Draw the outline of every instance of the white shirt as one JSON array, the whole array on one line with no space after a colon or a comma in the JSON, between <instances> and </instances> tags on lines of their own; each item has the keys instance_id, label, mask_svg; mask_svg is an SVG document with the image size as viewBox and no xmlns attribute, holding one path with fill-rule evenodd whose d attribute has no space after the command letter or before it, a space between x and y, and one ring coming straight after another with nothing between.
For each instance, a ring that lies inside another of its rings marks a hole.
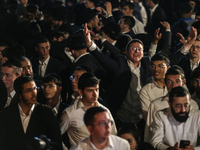
<instances>
[{"instance_id":1,"label":"white shirt","mask_svg":"<svg viewBox=\"0 0 200 150\"><path fill-rule=\"evenodd\" d=\"M144 24L137 19L133 16L133 17L135 20L135 24L133 28L132 29L135 34L145 33L144 28Z\"/></svg>"},{"instance_id":2,"label":"white shirt","mask_svg":"<svg viewBox=\"0 0 200 150\"><path fill-rule=\"evenodd\" d=\"M4 108L9 106L13 98L16 93L14 89L12 92L10 92L7 98L7 101L4 107Z\"/></svg>"},{"instance_id":3,"label":"white shirt","mask_svg":"<svg viewBox=\"0 0 200 150\"><path fill-rule=\"evenodd\" d=\"M139 2L139 4L141 8L140 13L141 13L144 26L148 25L147 24L147 13L145 8L142 3L143 2Z\"/></svg>"},{"instance_id":4,"label":"white shirt","mask_svg":"<svg viewBox=\"0 0 200 150\"><path fill-rule=\"evenodd\" d=\"M121 138L114 135L110 135L109 138L108 144L106 148L102 149L103 150L130 150L130 146L128 142L125 140ZM87 137L87 138L83 140L75 146L70 149L71 150L99 150L99 149L95 147L93 143L91 142L90 137Z\"/></svg>"},{"instance_id":5,"label":"white shirt","mask_svg":"<svg viewBox=\"0 0 200 150\"><path fill-rule=\"evenodd\" d=\"M155 80L153 79L151 83L146 84L141 90L139 95L141 104L142 111L147 115L148 109L151 102L152 101L160 97L161 97L165 96L168 92L167 86L163 87L165 88L159 86Z\"/></svg>"},{"instance_id":6,"label":"white shirt","mask_svg":"<svg viewBox=\"0 0 200 150\"><path fill-rule=\"evenodd\" d=\"M86 110L82 101L80 99L78 102L73 105L72 105L64 110L61 119L60 127L61 131L61 134L64 134L67 130L67 132L69 136L71 146L75 145L76 144L82 140L90 135L87 129L87 128L84 123L83 119L84 113L85 115ZM110 112L106 107L102 105L98 102L97 101L97 106L103 107L103 108L107 110L110 116L111 120L115 121L114 120ZM115 125L115 122L112 127L112 134L116 134L117 132Z\"/></svg>"},{"instance_id":7,"label":"white shirt","mask_svg":"<svg viewBox=\"0 0 200 150\"><path fill-rule=\"evenodd\" d=\"M166 96L158 98L152 101L150 105L148 110L146 123L145 128L144 141L146 142L150 142L150 138L151 130L152 130L151 127L150 127L153 121L155 114L159 111L164 109L169 108L169 103L168 105L169 98L167 94ZM194 100L191 99L191 106L190 108L192 109L199 110L199 108L197 104Z\"/></svg>"},{"instance_id":8,"label":"white shirt","mask_svg":"<svg viewBox=\"0 0 200 150\"><path fill-rule=\"evenodd\" d=\"M192 144L195 150L200 150L200 146L196 147L197 145L197 140L200 135L200 112L196 110L190 110L189 115L189 117L186 122L181 123L177 121L176 120L173 116L170 108L169 108L162 111L157 112L155 116L154 120L152 124L152 132L151 143L154 148L161 150L167 149L169 147L173 147L177 141L180 144L181 139L182 140L189 140L191 146Z\"/></svg>"},{"instance_id":9,"label":"white shirt","mask_svg":"<svg viewBox=\"0 0 200 150\"><path fill-rule=\"evenodd\" d=\"M50 54L49 57L43 62L42 63L39 59L39 65L38 74L42 77L46 76L45 75L46 69L50 58Z\"/></svg>"},{"instance_id":10,"label":"white shirt","mask_svg":"<svg viewBox=\"0 0 200 150\"><path fill-rule=\"evenodd\" d=\"M31 117L33 111L35 107L35 104L33 104L30 110L28 115L25 114L22 109L20 105L18 103L19 111L20 115L22 124L24 131L25 134Z\"/></svg>"},{"instance_id":11,"label":"white shirt","mask_svg":"<svg viewBox=\"0 0 200 150\"><path fill-rule=\"evenodd\" d=\"M190 63L191 71L195 70L199 65L200 61L200 58L194 65L190 59Z\"/></svg>"},{"instance_id":12,"label":"white shirt","mask_svg":"<svg viewBox=\"0 0 200 150\"><path fill-rule=\"evenodd\" d=\"M150 10L150 16L152 19L153 14L158 6L158 4L157 4L151 9Z\"/></svg>"},{"instance_id":13,"label":"white shirt","mask_svg":"<svg viewBox=\"0 0 200 150\"><path fill-rule=\"evenodd\" d=\"M198 105L200 109L200 100L195 91L191 96L191 97Z\"/></svg>"}]
</instances>

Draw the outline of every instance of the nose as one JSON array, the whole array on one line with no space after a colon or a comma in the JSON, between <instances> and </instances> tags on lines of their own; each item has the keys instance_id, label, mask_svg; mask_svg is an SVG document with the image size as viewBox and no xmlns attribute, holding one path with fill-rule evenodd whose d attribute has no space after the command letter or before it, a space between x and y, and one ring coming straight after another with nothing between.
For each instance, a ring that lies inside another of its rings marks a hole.
<instances>
[{"instance_id":1,"label":"nose","mask_svg":"<svg viewBox=\"0 0 200 150\"><path fill-rule=\"evenodd\" d=\"M97 95L97 91L95 91L97 90L93 91L93 97L96 97Z\"/></svg>"},{"instance_id":2,"label":"nose","mask_svg":"<svg viewBox=\"0 0 200 150\"><path fill-rule=\"evenodd\" d=\"M181 112L185 112L186 110L184 105L182 105L181 110Z\"/></svg>"}]
</instances>

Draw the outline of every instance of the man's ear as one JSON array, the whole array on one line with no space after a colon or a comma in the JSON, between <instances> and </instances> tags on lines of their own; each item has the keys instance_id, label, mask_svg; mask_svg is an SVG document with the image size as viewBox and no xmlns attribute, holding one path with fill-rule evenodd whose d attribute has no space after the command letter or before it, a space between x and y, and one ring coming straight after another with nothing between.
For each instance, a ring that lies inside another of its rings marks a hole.
<instances>
[{"instance_id":1,"label":"man's ear","mask_svg":"<svg viewBox=\"0 0 200 150\"><path fill-rule=\"evenodd\" d=\"M92 135L94 132L93 131L93 127L89 125L88 127L87 125L87 128L90 134Z\"/></svg>"},{"instance_id":2,"label":"man's ear","mask_svg":"<svg viewBox=\"0 0 200 150\"><path fill-rule=\"evenodd\" d=\"M62 89L62 86L61 86L57 88L57 91L60 93Z\"/></svg>"},{"instance_id":3,"label":"man's ear","mask_svg":"<svg viewBox=\"0 0 200 150\"><path fill-rule=\"evenodd\" d=\"M171 102L168 101L168 103L171 109L172 105Z\"/></svg>"},{"instance_id":4,"label":"man's ear","mask_svg":"<svg viewBox=\"0 0 200 150\"><path fill-rule=\"evenodd\" d=\"M168 66L167 69L168 69L172 66Z\"/></svg>"},{"instance_id":5,"label":"man's ear","mask_svg":"<svg viewBox=\"0 0 200 150\"><path fill-rule=\"evenodd\" d=\"M134 11L134 9L131 9L132 14Z\"/></svg>"},{"instance_id":6,"label":"man's ear","mask_svg":"<svg viewBox=\"0 0 200 150\"><path fill-rule=\"evenodd\" d=\"M183 87L186 83L186 79L184 79L183 82Z\"/></svg>"},{"instance_id":7,"label":"man's ear","mask_svg":"<svg viewBox=\"0 0 200 150\"><path fill-rule=\"evenodd\" d=\"M83 91L80 89L78 89L79 94L82 95L83 95Z\"/></svg>"}]
</instances>

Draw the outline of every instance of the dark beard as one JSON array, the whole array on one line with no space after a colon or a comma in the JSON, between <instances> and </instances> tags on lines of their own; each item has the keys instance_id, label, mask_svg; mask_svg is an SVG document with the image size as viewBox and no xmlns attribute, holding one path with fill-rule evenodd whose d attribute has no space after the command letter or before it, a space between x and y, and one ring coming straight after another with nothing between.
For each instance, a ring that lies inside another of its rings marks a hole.
<instances>
[{"instance_id":1,"label":"dark beard","mask_svg":"<svg viewBox=\"0 0 200 150\"><path fill-rule=\"evenodd\" d=\"M178 122L183 123L181 122L186 122L189 116L188 117L190 109L188 112L182 112L176 113L172 107L171 106L171 111L173 115L173 116ZM185 114L185 116L180 116L180 114Z\"/></svg>"}]
</instances>

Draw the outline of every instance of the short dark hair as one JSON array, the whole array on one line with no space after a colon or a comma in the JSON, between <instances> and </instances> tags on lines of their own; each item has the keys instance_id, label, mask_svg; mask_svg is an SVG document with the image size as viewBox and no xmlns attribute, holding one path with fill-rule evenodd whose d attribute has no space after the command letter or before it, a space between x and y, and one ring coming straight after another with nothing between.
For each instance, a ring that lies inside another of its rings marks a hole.
<instances>
[{"instance_id":1,"label":"short dark hair","mask_svg":"<svg viewBox=\"0 0 200 150\"><path fill-rule=\"evenodd\" d=\"M123 6L128 6L130 8L128 9L133 9L134 11L134 4L130 2L125 2L123 3L121 8L125 7Z\"/></svg>"},{"instance_id":2,"label":"short dark hair","mask_svg":"<svg viewBox=\"0 0 200 150\"><path fill-rule=\"evenodd\" d=\"M158 4L159 2L159 0L152 0L154 4Z\"/></svg>"},{"instance_id":3,"label":"short dark hair","mask_svg":"<svg viewBox=\"0 0 200 150\"><path fill-rule=\"evenodd\" d=\"M92 87L99 84L100 80L96 78L93 74L89 73L83 73L80 77L78 81L78 89L81 89L83 92L85 88L88 87Z\"/></svg>"},{"instance_id":4,"label":"short dark hair","mask_svg":"<svg viewBox=\"0 0 200 150\"><path fill-rule=\"evenodd\" d=\"M138 146L139 144L141 135L140 131L135 124L131 123L124 123L119 129L117 135L120 136L127 133L132 135L135 139L137 143Z\"/></svg>"},{"instance_id":5,"label":"short dark hair","mask_svg":"<svg viewBox=\"0 0 200 150\"><path fill-rule=\"evenodd\" d=\"M62 86L62 80L60 76L58 74L54 73L51 73L47 75L43 78L42 83L46 83L53 82L58 86L60 86L58 87Z\"/></svg>"},{"instance_id":6,"label":"short dark hair","mask_svg":"<svg viewBox=\"0 0 200 150\"><path fill-rule=\"evenodd\" d=\"M34 79L30 77L26 76L20 76L22 77L18 77L14 82L14 89L18 95L21 94L22 94L23 86L24 84L29 82L34 81Z\"/></svg>"},{"instance_id":7,"label":"short dark hair","mask_svg":"<svg viewBox=\"0 0 200 150\"><path fill-rule=\"evenodd\" d=\"M165 75L165 81L166 83L166 79L168 75L181 75L181 79L184 80L185 80L185 77L183 69L179 66L178 65L174 65L168 69Z\"/></svg>"},{"instance_id":8,"label":"short dark hair","mask_svg":"<svg viewBox=\"0 0 200 150\"><path fill-rule=\"evenodd\" d=\"M37 45L41 43L45 43L49 42L48 38L44 36L40 36L38 39L37 37L36 44L35 44L37 48L39 46Z\"/></svg>"},{"instance_id":9,"label":"short dark hair","mask_svg":"<svg viewBox=\"0 0 200 150\"><path fill-rule=\"evenodd\" d=\"M135 26L135 19L131 16L123 15L125 16L120 17L124 19L124 24L128 24L130 30L131 29Z\"/></svg>"},{"instance_id":10,"label":"short dark hair","mask_svg":"<svg viewBox=\"0 0 200 150\"><path fill-rule=\"evenodd\" d=\"M76 67L75 71L80 71L87 72L93 74L93 72L94 74L93 69L86 65L82 65L84 66L80 66Z\"/></svg>"},{"instance_id":11,"label":"short dark hair","mask_svg":"<svg viewBox=\"0 0 200 150\"><path fill-rule=\"evenodd\" d=\"M31 62L27 57L23 56L19 57L18 56L18 60L21 61L19 62L26 61L28 60L31 64Z\"/></svg>"},{"instance_id":12,"label":"short dark hair","mask_svg":"<svg viewBox=\"0 0 200 150\"><path fill-rule=\"evenodd\" d=\"M151 59L151 62L156 61L163 61L163 59L168 67L170 65L170 61L168 57L161 53L159 53L155 54Z\"/></svg>"},{"instance_id":13,"label":"short dark hair","mask_svg":"<svg viewBox=\"0 0 200 150\"><path fill-rule=\"evenodd\" d=\"M190 78L191 81L195 79L195 78L199 78L200 76L200 67L198 67L192 71Z\"/></svg>"},{"instance_id":14,"label":"short dark hair","mask_svg":"<svg viewBox=\"0 0 200 150\"><path fill-rule=\"evenodd\" d=\"M135 43L140 43L144 48L143 42L141 40L137 39L131 39L133 40L129 41L126 47L126 50L128 50L128 49L130 45L130 44Z\"/></svg>"},{"instance_id":15,"label":"short dark hair","mask_svg":"<svg viewBox=\"0 0 200 150\"><path fill-rule=\"evenodd\" d=\"M83 117L85 125L87 126L94 125L92 124L96 121L95 120L94 116L99 113L107 111L107 110L101 107L92 107L88 109L84 115L84 119Z\"/></svg>"},{"instance_id":16,"label":"short dark hair","mask_svg":"<svg viewBox=\"0 0 200 150\"><path fill-rule=\"evenodd\" d=\"M186 97L184 96L189 95L190 98L190 94L188 90L183 87L179 86L180 87L174 87L169 93L169 102L171 103L174 101L174 97Z\"/></svg>"}]
</instances>

